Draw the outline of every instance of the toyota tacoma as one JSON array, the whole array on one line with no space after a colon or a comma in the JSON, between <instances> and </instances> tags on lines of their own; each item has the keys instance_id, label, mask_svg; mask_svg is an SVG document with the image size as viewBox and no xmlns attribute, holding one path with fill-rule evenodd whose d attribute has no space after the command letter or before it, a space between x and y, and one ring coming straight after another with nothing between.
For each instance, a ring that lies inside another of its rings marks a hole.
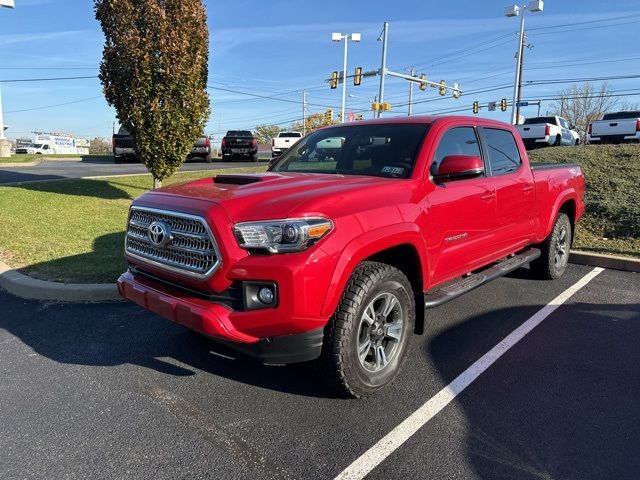
<instances>
[{"instance_id":1,"label":"toyota tacoma","mask_svg":"<svg viewBox=\"0 0 640 480\"><path fill-rule=\"evenodd\" d=\"M225 343L270 365L314 361L320 376L345 395L356 397L370 395L391 382L402 365L412 335L422 333L430 319L429 310L529 263L534 276L556 280L565 270L576 224L583 214L584 177L578 165L530 165L521 137L511 125L487 119L437 116L382 119L323 128L305 137L272 163L265 174L224 174L153 190L136 199L130 208L124 252L130 268L118 280L120 295L170 320ZM326 145L334 146L328 156Z\"/></svg>"}]
</instances>

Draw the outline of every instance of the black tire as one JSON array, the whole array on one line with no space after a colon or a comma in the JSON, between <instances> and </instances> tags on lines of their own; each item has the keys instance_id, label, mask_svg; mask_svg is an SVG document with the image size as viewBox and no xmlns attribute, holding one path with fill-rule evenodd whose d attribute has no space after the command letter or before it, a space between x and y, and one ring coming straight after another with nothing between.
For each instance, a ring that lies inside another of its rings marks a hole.
<instances>
[{"instance_id":1,"label":"black tire","mask_svg":"<svg viewBox=\"0 0 640 480\"><path fill-rule=\"evenodd\" d=\"M376 262L363 262L353 272L346 286L335 313L325 329L325 333L321 356L317 362L318 371L328 384L343 395L358 398L368 396L388 385L397 375L405 358L410 338L414 331L415 317L415 303L411 285L406 276L399 270L389 265ZM370 324L365 318L372 318L369 313L375 314L375 321ZM387 305L393 306L387 315L383 313ZM383 359L388 363L378 362L378 358ZM381 356L379 348L382 348L385 354ZM394 335L386 335L391 332L393 326ZM380 313L376 309L376 305L381 309ZM397 332L399 324L401 331ZM358 352L360 346L362 355Z\"/></svg>"},{"instance_id":2,"label":"black tire","mask_svg":"<svg viewBox=\"0 0 640 480\"><path fill-rule=\"evenodd\" d=\"M580 140L579 138L575 140L575 146L579 146L580 144Z\"/></svg>"},{"instance_id":3,"label":"black tire","mask_svg":"<svg viewBox=\"0 0 640 480\"><path fill-rule=\"evenodd\" d=\"M258 162L259 160L258 154L257 153L255 154L251 157L252 162Z\"/></svg>"},{"instance_id":4,"label":"black tire","mask_svg":"<svg viewBox=\"0 0 640 480\"><path fill-rule=\"evenodd\" d=\"M554 141L553 146L560 146L561 144L561 136L557 134L555 142Z\"/></svg>"},{"instance_id":5,"label":"black tire","mask_svg":"<svg viewBox=\"0 0 640 480\"><path fill-rule=\"evenodd\" d=\"M541 251L541 256L530 264L531 271L536 278L551 280L560 278L565 272L568 261L569 253L572 242L572 237L573 229L569 217L564 213L560 213L557 218L553 228L550 234L544 242L538 246Z\"/></svg>"}]
</instances>

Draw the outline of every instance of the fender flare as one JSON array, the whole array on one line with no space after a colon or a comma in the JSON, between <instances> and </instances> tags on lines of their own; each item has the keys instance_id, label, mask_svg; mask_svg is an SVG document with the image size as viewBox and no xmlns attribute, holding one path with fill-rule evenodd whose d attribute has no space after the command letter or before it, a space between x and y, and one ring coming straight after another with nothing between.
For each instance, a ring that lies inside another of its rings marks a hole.
<instances>
[{"instance_id":1,"label":"fender flare","mask_svg":"<svg viewBox=\"0 0 640 480\"><path fill-rule=\"evenodd\" d=\"M576 197L577 197L575 189L570 188L557 198L554 204L548 217L548 222L544 229L542 233L543 233L539 240L542 241L547 238L551 231L562 206L568 201L572 200L577 203Z\"/></svg>"},{"instance_id":2,"label":"fender flare","mask_svg":"<svg viewBox=\"0 0 640 480\"><path fill-rule=\"evenodd\" d=\"M425 282L425 276L427 272L426 249L423 237L418 226L414 223L406 222L382 227L363 233L351 241L343 250L336 264L321 311L322 315L329 317L334 313L346 284L357 265L365 259L385 250L403 245L409 245L416 249L420 262L423 280L423 289Z\"/></svg>"}]
</instances>

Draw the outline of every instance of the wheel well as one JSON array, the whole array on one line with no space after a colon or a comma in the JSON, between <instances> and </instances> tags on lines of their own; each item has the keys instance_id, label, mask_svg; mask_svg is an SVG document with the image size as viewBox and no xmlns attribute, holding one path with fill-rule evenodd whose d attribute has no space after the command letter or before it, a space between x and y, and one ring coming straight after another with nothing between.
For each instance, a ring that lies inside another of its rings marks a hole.
<instances>
[{"instance_id":1,"label":"wheel well","mask_svg":"<svg viewBox=\"0 0 640 480\"><path fill-rule=\"evenodd\" d=\"M569 218L571 225L572 234L571 237L572 243L575 236L575 222L576 208L576 204L574 200L569 200L564 202L560 208L558 213L565 213Z\"/></svg>"},{"instance_id":2,"label":"wheel well","mask_svg":"<svg viewBox=\"0 0 640 480\"><path fill-rule=\"evenodd\" d=\"M377 253L364 260L380 262L387 264L397 268L405 274L411 284L414 293L416 308L415 334L422 334L424 330L424 311L423 274L421 264L420 257L415 247L409 244L405 244L387 249Z\"/></svg>"}]
</instances>

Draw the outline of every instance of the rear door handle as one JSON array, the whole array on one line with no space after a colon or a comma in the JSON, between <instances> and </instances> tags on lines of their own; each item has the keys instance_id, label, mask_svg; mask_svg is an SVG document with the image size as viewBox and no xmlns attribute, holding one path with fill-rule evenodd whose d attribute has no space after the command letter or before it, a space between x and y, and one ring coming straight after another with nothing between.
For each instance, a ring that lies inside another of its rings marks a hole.
<instances>
[{"instance_id":1,"label":"rear door handle","mask_svg":"<svg viewBox=\"0 0 640 480\"><path fill-rule=\"evenodd\" d=\"M488 201L492 200L496 198L496 193L494 192L489 192L491 193L487 193L480 197L484 201Z\"/></svg>"}]
</instances>

